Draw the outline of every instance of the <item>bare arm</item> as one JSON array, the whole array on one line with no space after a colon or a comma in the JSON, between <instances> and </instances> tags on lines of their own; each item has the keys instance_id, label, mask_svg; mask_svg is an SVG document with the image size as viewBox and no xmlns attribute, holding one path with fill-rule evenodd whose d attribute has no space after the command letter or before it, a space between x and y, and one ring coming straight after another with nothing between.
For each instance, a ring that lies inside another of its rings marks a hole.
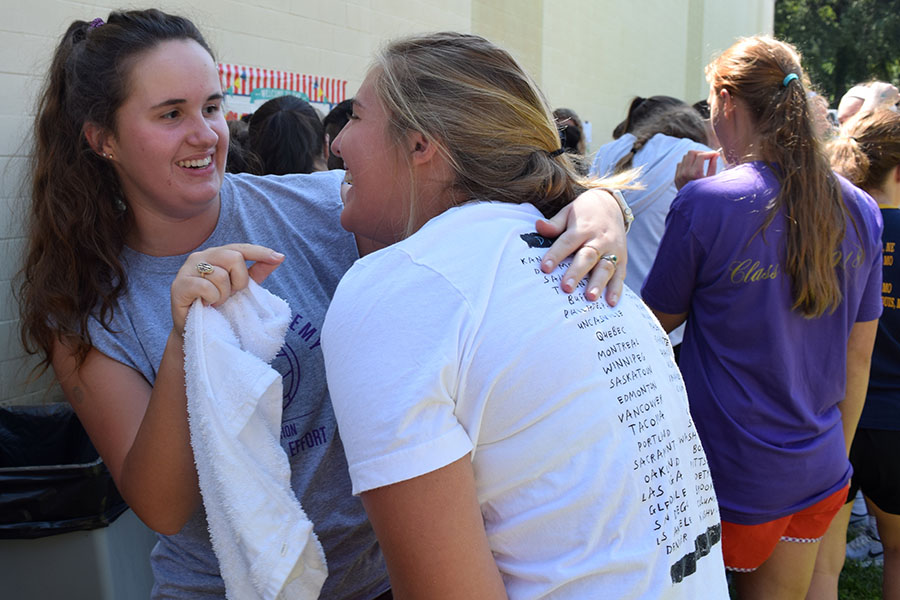
<instances>
[{"instance_id":1,"label":"bare arm","mask_svg":"<svg viewBox=\"0 0 900 600\"><path fill-rule=\"evenodd\" d=\"M838 405L841 413L844 436L848 455L861 413L864 405L868 384L872 353L876 336L878 320L855 323L851 330L848 342L847 353L847 376L845 397Z\"/></svg>"},{"instance_id":2,"label":"bare arm","mask_svg":"<svg viewBox=\"0 0 900 600\"><path fill-rule=\"evenodd\" d=\"M177 533L196 509L200 497L189 439L183 378L183 353L181 339L170 334L155 386L151 387L140 373L92 348L80 369L75 370L75 359L64 344L57 342L53 357L53 366L68 400L108 468L122 496L139 517L152 529L165 534Z\"/></svg>"},{"instance_id":3,"label":"bare arm","mask_svg":"<svg viewBox=\"0 0 900 600\"><path fill-rule=\"evenodd\" d=\"M209 304L221 304L234 292L246 287L251 276L260 282L281 262L282 256L260 246L237 244L192 254L180 271L172 285L171 300L174 326L169 335L154 385L150 385L139 372L93 349L79 368L70 348L60 341L55 344L52 363L65 395L107 466L122 496L139 517L152 529L165 534L177 534L198 507L200 498L189 433L184 378L183 329L188 308L197 297ZM204 277L195 269L198 262L208 262L215 266L214 272ZM244 260L258 261L248 269Z\"/></svg>"},{"instance_id":4,"label":"bare arm","mask_svg":"<svg viewBox=\"0 0 900 600\"><path fill-rule=\"evenodd\" d=\"M664 313L651 308L652 311L659 321L664 330L669 333L683 323L684 323L688 314L687 312L678 314L674 314Z\"/></svg>"},{"instance_id":5,"label":"bare arm","mask_svg":"<svg viewBox=\"0 0 900 600\"><path fill-rule=\"evenodd\" d=\"M488 545L481 513L476 496L471 457L467 455L450 465L416 478L362 493L361 497L385 557L394 596L399 600L468 600L474 598L481 600L503 599L507 597L502 580Z\"/></svg>"}]
</instances>

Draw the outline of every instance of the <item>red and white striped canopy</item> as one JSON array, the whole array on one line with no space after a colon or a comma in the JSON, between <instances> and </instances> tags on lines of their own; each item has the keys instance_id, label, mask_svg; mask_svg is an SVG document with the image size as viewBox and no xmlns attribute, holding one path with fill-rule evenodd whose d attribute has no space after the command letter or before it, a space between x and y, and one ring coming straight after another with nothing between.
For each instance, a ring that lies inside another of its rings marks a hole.
<instances>
[{"instance_id":1,"label":"red and white striped canopy","mask_svg":"<svg viewBox=\"0 0 900 600\"><path fill-rule=\"evenodd\" d=\"M275 89L303 93L312 102L335 104L345 100L347 81L329 77L303 74L233 64L219 63L218 67L221 85L226 94L249 96L256 89Z\"/></svg>"}]
</instances>

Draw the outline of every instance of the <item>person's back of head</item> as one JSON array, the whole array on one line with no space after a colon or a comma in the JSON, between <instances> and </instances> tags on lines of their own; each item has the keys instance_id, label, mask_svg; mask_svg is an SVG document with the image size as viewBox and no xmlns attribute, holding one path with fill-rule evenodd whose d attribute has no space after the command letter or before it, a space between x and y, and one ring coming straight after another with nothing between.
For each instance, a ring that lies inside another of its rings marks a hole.
<instances>
[{"instance_id":1,"label":"person's back of head","mask_svg":"<svg viewBox=\"0 0 900 600\"><path fill-rule=\"evenodd\" d=\"M854 184L869 192L882 190L886 180L900 164L900 113L887 109L881 109L876 111L856 116L845 124L840 133L829 145L832 166Z\"/></svg>"},{"instance_id":2,"label":"person's back of head","mask_svg":"<svg viewBox=\"0 0 900 600\"><path fill-rule=\"evenodd\" d=\"M634 156L641 150L648 141L658 134L678 138L689 139L701 144L708 145L706 124L704 120L694 107L686 106L674 106L657 112L643 121L631 133L636 137L630 152L623 157L616 165L615 172L620 172L631 168Z\"/></svg>"},{"instance_id":3,"label":"person's back of head","mask_svg":"<svg viewBox=\"0 0 900 600\"><path fill-rule=\"evenodd\" d=\"M226 165L226 171L233 174L242 173L260 174L261 170L258 159L254 153L249 150L249 126L247 122L240 120L228 121L229 137L228 155Z\"/></svg>"},{"instance_id":4,"label":"person's back of head","mask_svg":"<svg viewBox=\"0 0 900 600\"><path fill-rule=\"evenodd\" d=\"M838 111L838 120L840 124L844 124L856 114L860 112L872 112L882 108L888 108L895 111L900 110L900 90L893 84L883 81L877 81L856 85L848 91L840 101Z\"/></svg>"},{"instance_id":5,"label":"person's back of head","mask_svg":"<svg viewBox=\"0 0 900 600\"><path fill-rule=\"evenodd\" d=\"M330 144L337 136L349 120L353 109L353 99L349 99L343 101L335 106L326 116L323 120L326 144ZM329 151L327 162L328 169L344 169L343 159L335 154Z\"/></svg>"},{"instance_id":6,"label":"person's back of head","mask_svg":"<svg viewBox=\"0 0 900 600\"><path fill-rule=\"evenodd\" d=\"M711 62L706 70L712 97L724 98L728 96L745 108L753 133L752 156L737 156L740 149L724 147L729 162L745 162L750 159L761 160L775 167L771 170L782 186L768 214L763 229L769 226L781 207L785 219L790 219L793 226L788 228L785 270L791 278L793 307L809 319L835 310L842 300L840 287L832 256L845 234L846 214L838 182L832 173L821 141L816 132L814 120L808 98L809 80L801 68L800 55L792 45L767 36L756 36L740 40Z\"/></svg>"},{"instance_id":7,"label":"person's back of head","mask_svg":"<svg viewBox=\"0 0 900 600\"><path fill-rule=\"evenodd\" d=\"M694 103L692 107L703 119L708 120L710 117L710 110L709 103L707 99L703 99Z\"/></svg>"},{"instance_id":8,"label":"person's back of head","mask_svg":"<svg viewBox=\"0 0 900 600\"><path fill-rule=\"evenodd\" d=\"M553 115L555 119L560 132L561 143L566 152L574 153L583 155L586 151L586 143L582 121L573 110L566 108L558 108L553 111Z\"/></svg>"},{"instance_id":9,"label":"person's back of head","mask_svg":"<svg viewBox=\"0 0 900 600\"><path fill-rule=\"evenodd\" d=\"M646 98L640 97L635 97L630 104L625 119L618 124L614 129L612 135L614 139L617 139L626 133L630 133L643 121L658 112L676 106L688 106L684 101L670 96L661 95L657 95Z\"/></svg>"},{"instance_id":10,"label":"person's back of head","mask_svg":"<svg viewBox=\"0 0 900 600\"><path fill-rule=\"evenodd\" d=\"M229 136L229 141L243 145L247 145L249 142L249 125L247 121L241 120L228 120Z\"/></svg>"},{"instance_id":11,"label":"person's back of head","mask_svg":"<svg viewBox=\"0 0 900 600\"><path fill-rule=\"evenodd\" d=\"M261 174L283 175L293 173L311 173L317 170L324 170L324 127L318 113L310 104L299 98L287 95L269 100L252 114L249 125L249 148L258 158L262 169Z\"/></svg>"},{"instance_id":12,"label":"person's back of head","mask_svg":"<svg viewBox=\"0 0 900 600\"><path fill-rule=\"evenodd\" d=\"M719 148L719 142L712 123L711 120L710 107L708 99L704 99L694 103L692 106L702 118L706 132L706 142L702 142L709 147L714 149Z\"/></svg>"},{"instance_id":13,"label":"person's back of head","mask_svg":"<svg viewBox=\"0 0 900 600\"><path fill-rule=\"evenodd\" d=\"M869 97L870 93L869 85L864 83L855 85L848 90L841 98L838 105L837 116L839 123L842 124L858 112Z\"/></svg>"},{"instance_id":14,"label":"person's back of head","mask_svg":"<svg viewBox=\"0 0 900 600\"><path fill-rule=\"evenodd\" d=\"M452 171L451 195L461 201L473 199L518 203L530 202L547 216L572 200L583 188L583 183L574 172L569 158L561 152L559 133L543 94L509 53L480 36L448 32L407 38L392 42L376 57L374 91L389 115L389 136L399 145L411 132L418 132L436 146ZM409 208L409 233L418 225L414 205Z\"/></svg>"}]
</instances>

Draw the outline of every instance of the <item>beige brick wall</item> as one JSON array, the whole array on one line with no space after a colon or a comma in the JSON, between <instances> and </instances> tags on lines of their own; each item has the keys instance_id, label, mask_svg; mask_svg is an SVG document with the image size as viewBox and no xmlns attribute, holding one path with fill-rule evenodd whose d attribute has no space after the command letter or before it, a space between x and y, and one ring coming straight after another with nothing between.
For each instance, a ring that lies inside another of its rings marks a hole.
<instances>
[{"instance_id":1,"label":"beige brick wall","mask_svg":"<svg viewBox=\"0 0 900 600\"><path fill-rule=\"evenodd\" d=\"M644 0L629 2L578 0L555 2L547 0L543 4L543 25L541 85L552 107L567 106L593 125L593 139L589 149L594 150L611 139L611 131L623 117L633 96L670 95L692 102L705 98L708 92L703 70L713 55L729 46L736 37L772 32L774 0Z\"/></svg>"},{"instance_id":2,"label":"beige brick wall","mask_svg":"<svg viewBox=\"0 0 900 600\"><path fill-rule=\"evenodd\" d=\"M196 20L212 43L220 61L304 73L336 77L348 80L348 93L354 92L361 82L373 53L385 40L408 33L444 29L470 30L470 8L468 0L353 0L321 2L306 0L276 0L212 2L201 0L197 5L222 9Z\"/></svg>"},{"instance_id":3,"label":"beige brick wall","mask_svg":"<svg viewBox=\"0 0 900 600\"><path fill-rule=\"evenodd\" d=\"M554 0L472 0L472 32L487 38L508 50L536 81L541 85L544 60L542 54L544 27L543 15L545 4L568 4L569 2L554 2Z\"/></svg>"},{"instance_id":4,"label":"beige brick wall","mask_svg":"<svg viewBox=\"0 0 900 600\"><path fill-rule=\"evenodd\" d=\"M594 125L594 149L604 142L633 95L671 94L695 101L706 94L701 69L714 51L726 47L735 36L771 30L774 0L458 0L199 0L145 3L192 18L206 34L220 61L348 79L348 95L356 92L374 49L386 39L411 32L443 30L474 31L509 49L541 85L553 106L569 106ZM18 341L17 310L11 294L11 279L18 267L23 239L22 190L27 139L37 89L58 38L73 19L105 18L111 9L134 3L49 0L12 0L16 8L5 11L0 27L0 404L34 402L59 398L49 376L30 383L26 377L34 361L26 357Z\"/></svg>"}]
</instances>

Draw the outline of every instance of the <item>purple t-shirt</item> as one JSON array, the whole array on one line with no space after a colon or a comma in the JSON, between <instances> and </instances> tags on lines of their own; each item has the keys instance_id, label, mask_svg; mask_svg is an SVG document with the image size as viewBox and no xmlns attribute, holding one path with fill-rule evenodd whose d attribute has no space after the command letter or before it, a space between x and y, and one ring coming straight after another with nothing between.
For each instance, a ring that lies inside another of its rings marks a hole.
<instances>
[{"instance_id":1,"label":"purple t-shirt","mask_svg":"<svg viewBox=\"0 0 900 600\"><path fill-rule=\"evenodd\" d=\"M840 178L843 197L853 221L848 221L844 240L835 255L844 300L833 313L811 320L792 310L791 283L784 270L786 218L778 214L764 233L759 230L780 187L775 175L762 162L752 162L686 185L672 203L658 254L641 293L647 304L661 313L688 314L680 361L693 416L708 457L723 520L748 525L770 521L806 508L842 488L852 472L846 455L838 403L844 398L846 378L846 345L853 323L877 319L881 312L881 219L876 203L866 194Z\"/></svg>"}]
</instances>

